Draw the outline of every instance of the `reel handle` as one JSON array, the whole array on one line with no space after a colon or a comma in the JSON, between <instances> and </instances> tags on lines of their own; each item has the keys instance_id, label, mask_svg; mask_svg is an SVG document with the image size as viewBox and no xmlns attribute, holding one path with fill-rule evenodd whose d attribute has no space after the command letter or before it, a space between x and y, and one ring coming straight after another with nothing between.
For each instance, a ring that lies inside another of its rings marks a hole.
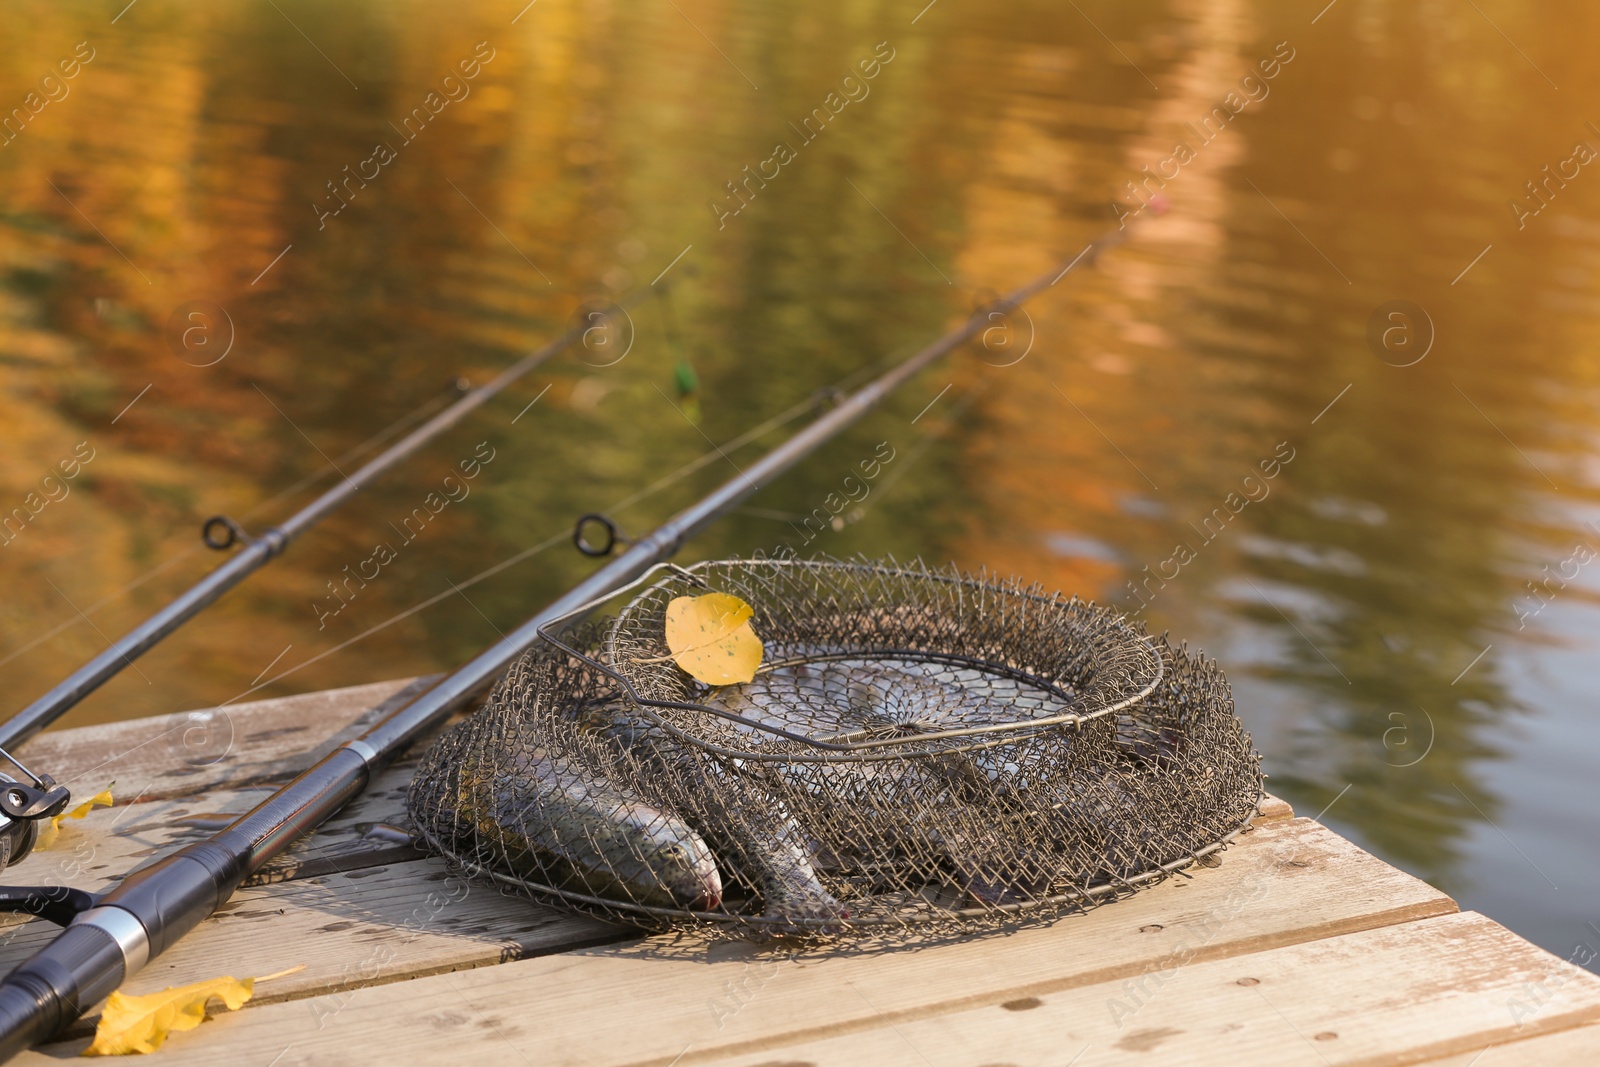
<instances>
[{"instance_id":1,"label":"reel handle","mask_svg":"<svg viewBox=\"0 0 1600 1067\"><path fill-rule=\"evenodd\" d=\"M70 791L64 786L57 786L47 777L39 788L16 782L5 785L0 793L0 812L12 819L36 819L58 815L64 810L71 798Z\"/></svg>"}]
</instances>

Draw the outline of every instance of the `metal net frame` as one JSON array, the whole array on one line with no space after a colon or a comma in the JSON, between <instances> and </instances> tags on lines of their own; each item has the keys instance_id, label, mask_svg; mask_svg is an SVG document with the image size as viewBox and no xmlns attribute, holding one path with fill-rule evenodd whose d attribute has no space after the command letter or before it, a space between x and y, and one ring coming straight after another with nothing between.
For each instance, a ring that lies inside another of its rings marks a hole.
<instances>
[{"instance_id":1,"label":"metal net frame","mask_svg":"<svg viewBox=\"0 0 1600 1067\"><path fill-rule=\"evenodd\" d=\"M697 927L754 939L965 930L1080 910L1133 891L1221 850L1249 827L1263 797L1259 758L1234 712L1230 687L1216 665L1102 607L1010 582L892 562L752 559L653 568L617 615L558 634L554 626L508 670L481 709L446 732L422 759L408 797L419 837L454 863L546 902L645 928ZM707 687L680 669L664 643L666 605L712 590L749 602L766 655L753 682Z\"/></svg>"}]
</instances>

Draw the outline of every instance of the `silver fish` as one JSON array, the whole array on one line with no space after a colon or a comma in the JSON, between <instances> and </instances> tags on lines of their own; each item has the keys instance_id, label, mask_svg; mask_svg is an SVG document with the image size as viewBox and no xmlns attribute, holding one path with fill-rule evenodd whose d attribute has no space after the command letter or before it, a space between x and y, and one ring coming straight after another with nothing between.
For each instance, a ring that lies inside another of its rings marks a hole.
<instances>
[{"instance_id":1,"label":"silver fish","mask_svg":"<svg viewBox=\"0 0 1600 1067\"><path fill-rule=\"evenodd\" d=\"M655 774L694 784L683 796L693 797L694 809L681 812L704 832L724 868L759 893L771 932L790 932L792 920L832 920L849 918L849 909L823 886L812 863L808 836L781 799L780 790L763 781L761 774L683 745L665 731L616 705L597 705L584 710L582 724L619 744ZM828 926L807 922L805 928L826 930Z\"/></svg>"},{"instance_id":2,"label":"silver fish","mask_svg":"<svg viewBox=\"0 0 1600 1067\"><path fill-rule=\"evenodd\" d=\"M523 877L552 878L566 888L597 896L649 906L710 910L720 905L723 887L714 856L699 834L681 819L615 787L594 774L530 742L514 740L488 751L476 751L458 766L459 822L474 831L479 844L488 846L500 865Z\"/></svg>"}]
</instances>

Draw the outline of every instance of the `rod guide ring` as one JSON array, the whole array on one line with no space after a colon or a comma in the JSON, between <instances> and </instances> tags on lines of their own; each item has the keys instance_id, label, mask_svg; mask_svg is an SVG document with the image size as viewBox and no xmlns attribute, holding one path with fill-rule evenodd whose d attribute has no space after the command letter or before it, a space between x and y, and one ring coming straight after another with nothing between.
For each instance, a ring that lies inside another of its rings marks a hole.
<instances>
[{"instance_id":1,"label":"rod guide ring","mask_svg":"<svg viewBox=\"0 0 1600 1067\"><path fill-rule=\"evenodd\" d=\"M237 543L251 543L252 539L242 527L228 516L216 515L207 519L202 527L202 540L207 547L219 551L227 550Z\"/></svg>"},{"instance_id":2,"label":"rod guide ring","mask_svg":"<svg viewBox=\"0 0 1600 1067\"><path fill-rule=\"evenodd\" d=\"M575 524L573 535L574 546L584 555L597 558L611 555L619 543L626 541L615 522L607 516L597 513L589 513L580 517ZM605 530L605 540L601 543L591 542L586 535L586 530L592 524L598 524Z\"/></svg>"}]
</instances>

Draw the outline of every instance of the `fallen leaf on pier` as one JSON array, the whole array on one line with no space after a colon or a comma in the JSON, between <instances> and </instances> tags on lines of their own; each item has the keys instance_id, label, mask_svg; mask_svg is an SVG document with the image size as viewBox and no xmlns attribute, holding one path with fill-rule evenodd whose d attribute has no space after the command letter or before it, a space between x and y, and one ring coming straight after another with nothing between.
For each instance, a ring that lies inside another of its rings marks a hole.
<instances>
[{"instance_id":1,"label":"fallen leaf on pier","mask_svg":"<svg viewBox=\"0 0 1600 1067\"><path fill-rule=\"evenodd\" d=\"M170 1033L193 1029L208 1017L207 1006L213 1000L220 1000L228 1010L236 1010L252 998L255 983L285 976L303 969L304 965L259 978L236 979L226 976L166 989L152 994L133 997L114 991L108 999L97 1026L94 1041L82 1054L100 1056L148 1053L159 1049Z\"/></svg>"}]
</instances>

